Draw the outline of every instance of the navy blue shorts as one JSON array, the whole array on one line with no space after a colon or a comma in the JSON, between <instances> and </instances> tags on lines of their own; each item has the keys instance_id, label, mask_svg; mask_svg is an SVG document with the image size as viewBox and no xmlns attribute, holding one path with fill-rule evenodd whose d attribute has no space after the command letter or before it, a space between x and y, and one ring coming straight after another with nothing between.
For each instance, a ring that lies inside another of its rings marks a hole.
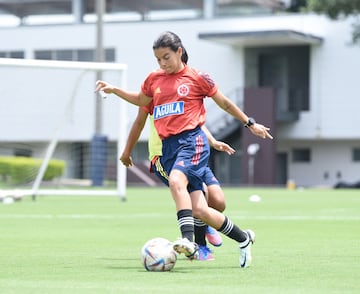
<instances>
[{"instance_id":1,"label":"navy blue shorts","mask_svg":"<svg viewBox=\"0 0 360 294\"><path fill-rule=\"evenodd\" d=\"M205 134L199 126L193 130L187 131L163 140L162 156L153 161L152 165L152 169L157 176L167 185L169 185L168 180L168 176L172 169L178 169L186 175L189 183L188 186L188 191L191 192L197 190L204 190L203 185L205 179L213 181L217 181L212 172L208 166L208 162L210 151L208 141Z\"/></svg>"},{"instance_id":2,"label":"navy blue shorts","mask_svg":"<svg viewBox=\"0 0 360 294\"><path fill-rule=\"evenodd\" d=\"M160 157L156 157L151 163L151 170L165 185L169 186L168 178L169 178L167 173L163 167L161 163ZM217 179L210 168L211 167L207 167L204 174L202 179L204 184L206 184L206 186L215 185L220 185L219 181ZM194 191L191 186L188 186L188 191L190 194L193 190Z\"/></svg>"}]
</instances>

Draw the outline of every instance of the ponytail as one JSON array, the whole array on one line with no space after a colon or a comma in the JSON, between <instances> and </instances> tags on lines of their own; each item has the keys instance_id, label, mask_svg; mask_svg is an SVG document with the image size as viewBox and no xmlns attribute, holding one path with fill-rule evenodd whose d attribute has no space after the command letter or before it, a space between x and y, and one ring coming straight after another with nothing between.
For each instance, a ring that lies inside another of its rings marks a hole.
<instances>
[{"instance_id":1,"label":"ponytail","mask_svg":"<svg viewBox=\"0 0 360 294\"><path fill-rule=\"evenodd\" d=\"M181 59L184 64L187 64L188 60L188 55L186 50L184 46L183 45L181 46L182 50L182 54Z\"/></svg>"}]
</instances>

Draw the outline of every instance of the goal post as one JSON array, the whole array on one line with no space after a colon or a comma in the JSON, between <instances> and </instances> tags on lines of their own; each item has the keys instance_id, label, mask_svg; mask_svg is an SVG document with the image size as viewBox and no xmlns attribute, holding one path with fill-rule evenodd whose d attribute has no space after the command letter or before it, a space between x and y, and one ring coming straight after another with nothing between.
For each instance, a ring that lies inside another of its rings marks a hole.
<instances>
[{"instance_id":1,"label":"goal post","mask_svg":"<svg viewBox=\"0 0 360 294\"><path fill-rule=\"evenodd\" d=\"M9 155L14 155L14 150L29 149L30 156L41 153L42 163L32 184L30 192L34 198L39 193L39 189L49 162L53 157L59 142L62 146L62 150L59 154L73 165L72 158L67 152L70 144L81 145L81 150L76 150L77 156L76 160L86 160L90 155L81 153L86 145L91 141L90 136L95 134L94 115L90 115L96 106L95 99L103 99L94 93L96 74L100 71L105 79L126 89L127 71L127 65L115 63L64 61L25 59L18 59L0 58L0 74L3 78L0 87L0 96L2 103L0 110L0 123L4 131L0 133L0 156ZM127 130L127 115L126 102L121 99L104 99L104 104L108 104L104 119L108 120L104 128L104 135L115 141L116 151L111 165L116 176L116 188L114 192L124 200L126 192L126 168L117 161L126 142ZM46 148L41 148L41 143L47 141ZM21 149L17 146L27 146ZM70 177L75 176L70 171ZM114 108L118 109L115 114Z\"/></svg>"}]
</instances>

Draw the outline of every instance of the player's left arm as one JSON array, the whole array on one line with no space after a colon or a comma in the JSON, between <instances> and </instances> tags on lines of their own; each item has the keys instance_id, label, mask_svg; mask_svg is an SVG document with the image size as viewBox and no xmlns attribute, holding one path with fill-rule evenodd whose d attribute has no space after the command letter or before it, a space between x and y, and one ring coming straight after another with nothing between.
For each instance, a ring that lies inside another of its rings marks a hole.
<instances>
[{"instance_id":1,"label":"player's left arm","mask_svg":"<svg viewBox=\"0 0 360 294\"><path fill-rule=\"evenodd\" d=\"M216 104L225 111L233 116L237 119L243 124L245 125L249 122L249 117L232 101L222 93L218 90L217 91L212 97ZM272 135L269 133L270 129L270 128L258 123L255 123L249 127L249 130L255 135L263 138L266 139L266 138L273 139Z\"/></svg>"},{"instance_id":2,"label":"player's left arm","mask_svg":"<svg viewBox=\"0 0 360 294\"><path fill-rule=\"evenodd\" d=\"M205 125L200 126L206 135L208 140L211 147L219 151L221 151L225 152L230 155L234 154L235 152L235 151L231 146L224 142L216 140L208 129Z\"/></svg>"}]
</instances>

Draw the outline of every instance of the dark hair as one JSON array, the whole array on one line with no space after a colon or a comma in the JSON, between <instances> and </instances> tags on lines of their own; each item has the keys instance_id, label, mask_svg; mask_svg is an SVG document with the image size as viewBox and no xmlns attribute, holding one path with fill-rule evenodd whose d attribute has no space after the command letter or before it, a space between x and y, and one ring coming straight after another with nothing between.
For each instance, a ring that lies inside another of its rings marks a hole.
<instances>
[{"instance_id":1,"label":"dark hair","mask_svg":"<svg viewBox=\"0 0 360 294\"><path fill-rule=\"evenodd\" d=\"M168 31L164 32L154 41L153 46L153 50L160 48L170 48L172 51L177 52L178 48L181 47L182 49L182 54L181 59L183 63L187 64L188 60L188 55L186 50L182 44L181 40L178 35L172 32Z\"/></svg>"}]
</instances>

